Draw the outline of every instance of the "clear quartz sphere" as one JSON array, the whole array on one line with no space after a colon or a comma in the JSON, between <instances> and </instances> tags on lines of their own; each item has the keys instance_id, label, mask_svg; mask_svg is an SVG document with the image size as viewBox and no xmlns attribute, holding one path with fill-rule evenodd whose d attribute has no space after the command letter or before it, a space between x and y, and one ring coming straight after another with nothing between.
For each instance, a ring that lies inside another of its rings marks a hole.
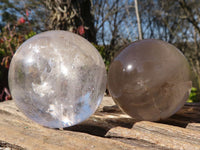
<instances>
[{"instance_id":1,"label":"clear quartz sphere","mask_svg":"<svg viewBox=\"0 0 200 150\"><path fill-rule=\"evenodd\" d=\"M13 99L20 110L30 119L44 126L52 128L61 128L75 125L85 120L95 112L103 97L106 86L106 71L104 63L98 51L86 40L80 36L70 32L64 31L48 31L39 34L29 39L20 46L16 52L11 62L9 73L9 86Z\"/></svg>"},{"instance_id":2,"label":"clear quartz sphere","mask_svg":"<svg viewBox=\"0 0 200 150\"><path fill-rule=\"evenodd\" d=\"M108 88L114 100L123 111L137 120L144 120L155 121L166 118L170 116L179 110L184 104L188 98L190 89L192 85L190 68L188 63L186 59L183 55L177 48L170 44L159 40L148 39L146 40L142 40L132 43L121 51L114 59L110 66L108 74Z\"/></svg>"}]
</instances>

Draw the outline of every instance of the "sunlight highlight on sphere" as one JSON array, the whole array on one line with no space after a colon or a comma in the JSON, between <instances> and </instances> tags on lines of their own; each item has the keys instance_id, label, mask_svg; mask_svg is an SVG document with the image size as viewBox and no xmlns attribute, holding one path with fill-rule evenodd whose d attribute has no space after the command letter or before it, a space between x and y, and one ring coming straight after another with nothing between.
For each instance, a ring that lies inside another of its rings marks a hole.
<instances>
[{"instance_id":1,"label":"sunlight highlight on sphere","mask_svg":"<svg viewBox=\"0 0 200 150\"><path fill-rule=\"evenodd\" d=\"M30 119L44 126L52 128L60 128L72 126L85 120L95 112L103 97L106 85L106 71L104 63L98 51L85 39L73 33L65 31L46 31L31 38L25 42L19 47L14 56L11 63L9 73L9 85L13 99L20 110Z\"/></svg>"},{"instance_id":2,"label":"sunlight highlight on sphere","mask_svg":"<svg viewBox=\"0 0 200 150\"><path fill-rule=\"evenodd\" d=\"M188 98L192 83L190 76L191 76L189 65L186 59L183 55L177 48L170 44L159 40L147 39L149 40L143 40L132 43L120 52L114 59L110 66L108 76L108 88L110 93L114 100L123 111L137 120L147 120L154 121L166 118L172 115L180 109L184 104Z\"/></svg>"}]
</instances>

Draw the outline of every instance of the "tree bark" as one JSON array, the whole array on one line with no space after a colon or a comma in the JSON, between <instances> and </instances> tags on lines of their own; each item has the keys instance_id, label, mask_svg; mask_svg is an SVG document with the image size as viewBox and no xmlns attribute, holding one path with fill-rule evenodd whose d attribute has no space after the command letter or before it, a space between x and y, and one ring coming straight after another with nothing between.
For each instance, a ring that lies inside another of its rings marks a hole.
<instances>
[{"instance_id":1,"label":"tree bark","mask_svg":"<svg viewBox=\"0 0 200 150\"><path fill-rule=\"evenodd\" d=\"M82 31L81 35L91 42L96 43L96 30L94 26L94 13L92 9L94 9L91 0L80 0L82 1L76 0L73 1L69 0L66 1L62 0L45 0L44 4L45 3L47 8L50 12L50 16L48 24L48 28L50 29L59 30L66 30L80 34L79 31L79 27L83 27L81 33Z\"/></svg>"},{"instance_id":2,"label":"tree bark","mask_svg":"<svg viewBox=\"0 0 200 150\"><path fill-rule=\"evenodd\" d=\"M138 31L139 39L142 40L143 38L142 34L142 30L140 18L138 7L138 2L139 1L135 0L135 9L137 20L138 27Z\"/></svg>"}]
</instances>

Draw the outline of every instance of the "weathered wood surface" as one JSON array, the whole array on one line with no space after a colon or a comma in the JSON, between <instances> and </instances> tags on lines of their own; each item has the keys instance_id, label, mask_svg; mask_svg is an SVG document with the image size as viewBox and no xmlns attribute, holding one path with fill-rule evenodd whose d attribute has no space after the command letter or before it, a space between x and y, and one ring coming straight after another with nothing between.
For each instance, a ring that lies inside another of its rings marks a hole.
<instances>
[{"instance_id":1,"label":"weathered wood surface","mask_svg":"<svg viewBox=\"0 0 200 150\"><path fill-rule=\"evenodd\" d=\"M0 103L0 150L10 147L8 148L15 150L27 149L44 150L56 149L85 150L103 150L112 149L116 150L148 149L156 149L160 150L177 149L195 150L196 149L200 150L200 105L186 105L178 112L173 116L165 120L157 122L151 122L145 121L137 122L119 110L114 104L110 97L105 97L97 112L86 121L80 124L63 130L46 128L39 125L26 118L16 107L13 100Z\"/></svg>"}]
</instances>

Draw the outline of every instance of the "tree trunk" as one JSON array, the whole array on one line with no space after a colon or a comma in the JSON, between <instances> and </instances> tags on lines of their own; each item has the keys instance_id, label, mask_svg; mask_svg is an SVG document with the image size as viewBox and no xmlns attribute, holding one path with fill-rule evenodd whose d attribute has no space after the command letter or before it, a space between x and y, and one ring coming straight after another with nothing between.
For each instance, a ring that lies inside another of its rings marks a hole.
<instances>
[{"instance_id":1,"label":"tree trunk","mask_svg":"<svg viewBox=\"0 0 200 150\"><path fill-rule=\"evenodd\" d=\"M61 0L45 0L45 3L50 12L50 16L48 24L48 28L50 29L59 30L66 30L80 34L91 42L96 43L96 30L94 26L94 15L92 9L93 9L91 0L80 0L82 1L76 0L72 0L74 1L68 0L67 1Z\"/></svg>"},{"instance_id":2,"label":"tree trunk","mask_svg":"<svg viewBox=\"0 0 200 150\"><path fill-rule=\"evenodd\" d=\"M138 29L139 39L142 40L143 39L142 34L142 29L141 25L139 12L138 7L138 2L139 1L135 0L135 10L137 19Z\"/></svg>"}]
</instances>

